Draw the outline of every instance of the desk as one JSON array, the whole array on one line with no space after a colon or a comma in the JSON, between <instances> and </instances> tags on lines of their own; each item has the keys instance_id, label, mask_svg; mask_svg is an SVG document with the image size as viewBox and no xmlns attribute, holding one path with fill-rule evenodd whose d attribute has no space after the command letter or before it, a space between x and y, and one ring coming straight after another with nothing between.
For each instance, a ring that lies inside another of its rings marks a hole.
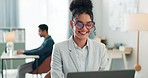
<instances>
[{"instance_id":1,"label":"desk","mask_svg":"<svg viewBox=\"0 0 148 78\"><path fill-rule=\"evenodd\" d=\"M6 60L11 60L22 59L31 58L35 58L36 59L40 57L37 55L26 55L22 54L16 55L18 54L12 54L10 57L9 53L7 53L3 52L0 58L2 61L2 78L3 78L3 61ZM16 53L15 51L14 53Z\"/></svg>"},{"instance_id":2,"label":"desk","mask_svg":"<svg viewBox=\"0 0 148 78\"><path fill-rule=\"evenodd\" d=\"M126 57L127 53L128 55L132 53L132 50L126 51L122 51L115 49L113 50L107 50L107 54L109 59L109 65L107 69L109 70L111 68L111 64L113 59L123 59L125 69L127 69L127 62Z\"/></svg>"}]
</instances>

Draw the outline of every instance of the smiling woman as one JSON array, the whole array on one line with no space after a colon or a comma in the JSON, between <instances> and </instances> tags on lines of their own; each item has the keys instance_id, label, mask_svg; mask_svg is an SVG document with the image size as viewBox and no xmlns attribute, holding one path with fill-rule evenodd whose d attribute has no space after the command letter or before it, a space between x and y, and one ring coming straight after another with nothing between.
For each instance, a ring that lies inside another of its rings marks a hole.
<instances>
[{"instance_id":1,"label":"smiling woman","mask_svg":"<svg viewBox=\"0 0 148 78\"><path fill-rule=\"evenodd\" d=\"M95 26L94 25L94 16L92 10L93 7L92 2L91 0L72 0L72 1L69 8L72 14L72 17L70 21L70 26L72 30L73 34L69 39L55 44L53 50L51 66L51 78L67 78L67 74L70 72L74 72L91 71L95 71L104 70L106 67L108 63L106 54L105 53L105 45L101 43L99 43L93 40L88 37Z\"/></svg>"}]
</instances>

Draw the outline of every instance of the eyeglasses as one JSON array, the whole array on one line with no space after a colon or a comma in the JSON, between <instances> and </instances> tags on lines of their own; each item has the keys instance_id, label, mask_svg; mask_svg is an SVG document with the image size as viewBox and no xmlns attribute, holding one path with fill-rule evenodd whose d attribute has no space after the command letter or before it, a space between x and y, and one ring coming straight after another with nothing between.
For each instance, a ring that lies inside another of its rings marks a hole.
<instances>
[{"instance_id":1,"label":"eyeglasses","mask_svg":"<svg viewBox=\"0 0 148 78\"><path fill-rule=\"evenodd\" d=\"M84 25L81 21L77 21L76 20L75 25L77 29L82 29L84 26L88 29L94 28L92 27L96 24L94 23L96 22L90 21L85 24Z\"/></svg>"}]
</instances>

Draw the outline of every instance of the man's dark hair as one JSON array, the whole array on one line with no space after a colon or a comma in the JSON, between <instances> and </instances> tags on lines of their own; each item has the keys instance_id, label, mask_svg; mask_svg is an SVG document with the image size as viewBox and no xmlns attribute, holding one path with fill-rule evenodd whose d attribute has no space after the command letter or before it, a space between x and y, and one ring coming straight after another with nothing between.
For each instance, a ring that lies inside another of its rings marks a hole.
<instances>
[{"instance_id":1,"label":"man's dark hair","mask_svg":"<svg viewBox=\"0 0 148 78\"><path fill-rule=\"evenodd\" d=\"M40 24L38 27L42 30L44 31L45 29L48 33L48 26L45 24Z\"/></svg>"}]
</instances>

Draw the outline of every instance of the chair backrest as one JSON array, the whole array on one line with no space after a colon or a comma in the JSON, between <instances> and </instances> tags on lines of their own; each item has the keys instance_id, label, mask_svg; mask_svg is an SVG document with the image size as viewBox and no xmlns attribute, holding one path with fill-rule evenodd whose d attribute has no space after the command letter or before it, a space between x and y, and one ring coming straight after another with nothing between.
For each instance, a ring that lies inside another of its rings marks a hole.
<instances>
[{"instance_id":1,"label":"chair backrest","mask_svg":"<svg viewBox=\"0 0 148 78\"><path fill-rule=\"evenodd\" d=\"M51 54L49 57L44 60L42 64L38 67L38 71L37 69L32 71L31 74L40 74L49 72L51 68L50 66L51 58Z\"/></svg>"}]
</instances>

